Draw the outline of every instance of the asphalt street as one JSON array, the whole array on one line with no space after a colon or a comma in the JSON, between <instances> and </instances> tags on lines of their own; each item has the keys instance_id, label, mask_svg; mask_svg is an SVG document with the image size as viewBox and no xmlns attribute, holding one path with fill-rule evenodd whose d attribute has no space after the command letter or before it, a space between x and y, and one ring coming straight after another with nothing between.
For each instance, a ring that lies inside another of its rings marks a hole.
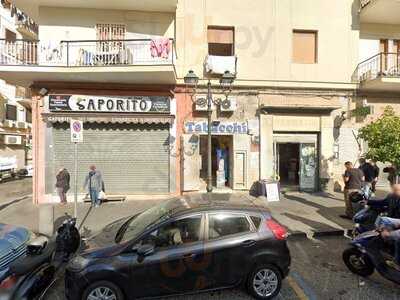
<instances>
[{"instance_id":1,"label":"asphalt street","mask_svg":"<svg viewBox=\"0 0 400 300\"><path fill-rule=\"evenodd\" d=\"M343 263L341 258L342 252L346 247L349 240L344 237L325 237L314 240L309 240L304 238L292 240L289 243L293 261L290 275L285 281L281 292L277 299L282 300L307 300L305 299L313 300L317 299L326 300L360 300L364 299L373 300L391 300L400 299L400 292L399 287L376 274L366 279L355 275L349 272ZM190 296L186 296L167 298L178 300L182 299L197 300L213 299L220 300L253 299L240 289L236 289L210 293L206 293ZM56 286L50 290L46 300L53 300L63 299L63 284L61 279Z\"/></svg>"}]
</instances>

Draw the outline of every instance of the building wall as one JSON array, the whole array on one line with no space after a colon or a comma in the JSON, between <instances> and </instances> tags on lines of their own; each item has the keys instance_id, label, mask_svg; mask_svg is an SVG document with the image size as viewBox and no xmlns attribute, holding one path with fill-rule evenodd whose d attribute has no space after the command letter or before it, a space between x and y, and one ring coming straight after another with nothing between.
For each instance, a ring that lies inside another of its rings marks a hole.
<instances>
[{"instance_id":1,"label":"building wall","mask_svg":"<svg viewBox=\"0 0 400 300\"><path fill-rule=\"evenodd\" d=\"M0 157L16 157L17 161L17 168L22 168L28 163L30 163L31 156L28 150L25 146L27 142L26 135L30 135L30 124L28 124L27 128L17 128L17 126L9 127L5 125L6 117L6 104L16 105L17 109L17 122L26 122L26 108L18 103L19 98L17 98L16 91L16 87L5 80L8 78L1 78L0 81ZM10 9L7 9L0 5L0 38L4 39L6 36L6 29L14 33L15 33L17 40L24 37L17 31L15 16L11 17ZM3 136L5 134L22 136L22 145L6 145L3 141Z\"/></svg>"},{"instance_id":2,"label":"building wall","mask_svg":"<svg viewBox=\"0 0 400 300\"><path fill-rule=\"evenodd\" d=\"M232 1L224 0L218 1L202 0L196 1L180 0L177 12L177 46L179 50L178 71L178 77L182 78L190 68L200 75L203 75L203 64L207 51L207 25L230 26L235 26L235 53L238 57L238 74L236 84L249 84L252 80L261 85L271 85L278 80L289 86L300 84L307 87L307 82L336 84L341 83L350 83L350 78L358 59L358 43L359 33L357 29L357 13L350 0L337 0L333 6L332 1L326 0L316 1L306 0L302 1L292 0L254 0L249 3L237 0ZM292 64L292 29L318 30L318 64Z\"/></svg>"},{"instance_id":3,"label":"building wall","mask_svg":"<svg viewBox=\"0 0 400 300\"><path fill-rule=\"evenodd\" d=\"M39 12L39 20L40 26L39 35L41 40L58 42L62 40L96 40L96 34L95 25L104 23L121 24L126 24L126 39L135 39L150 38L155 36L174 37L174 15L169 13L144 12L132 11L111 10L91 9L57 8L50 7L40 7Z\"/></svg>"}]
</instances>

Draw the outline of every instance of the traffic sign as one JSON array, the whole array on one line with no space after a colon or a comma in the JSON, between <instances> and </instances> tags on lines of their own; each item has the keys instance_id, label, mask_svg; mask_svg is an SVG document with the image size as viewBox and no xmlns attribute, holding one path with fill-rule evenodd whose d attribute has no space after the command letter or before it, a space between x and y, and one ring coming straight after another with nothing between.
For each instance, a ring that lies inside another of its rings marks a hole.
<instances>
[{"instance_id":1,"label":"traffic sign","mask_svg":"<svg viewBox=\"0 0 400 300\"><path fill-rule=\"evenodd\" d=\"M73 120L73 118L70 122L71 140L72 143L82 143L83 141L83 122L79 120Z\"/></svg>"}]
</instances>

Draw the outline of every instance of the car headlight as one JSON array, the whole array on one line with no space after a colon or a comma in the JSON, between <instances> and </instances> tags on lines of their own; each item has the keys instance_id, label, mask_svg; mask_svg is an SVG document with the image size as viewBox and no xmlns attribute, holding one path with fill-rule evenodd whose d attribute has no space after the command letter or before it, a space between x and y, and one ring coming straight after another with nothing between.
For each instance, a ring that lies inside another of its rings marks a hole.
<instances>
[{"instance_id":1,"label":"car headlight","mask_svg":"<svg viewBox=\"0 0 400 300\"><path fill-rule=\"evenodd\" d=\"M90 260L82 256L77 256L73 258L72 258L69 263L68 265L68 269L75 272L78 272L87 267L90 261Z\"/></svg>"}]
</instances>

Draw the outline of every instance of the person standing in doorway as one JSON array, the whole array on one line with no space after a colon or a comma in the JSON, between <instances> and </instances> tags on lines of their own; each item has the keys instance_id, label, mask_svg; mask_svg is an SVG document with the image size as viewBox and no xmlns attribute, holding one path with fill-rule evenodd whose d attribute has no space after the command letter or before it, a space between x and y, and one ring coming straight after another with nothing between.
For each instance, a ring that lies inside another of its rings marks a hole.
<instances>
[{"instance_id":1,"label":"person standing in doorway","mask_svg":"<svg viewBox=\"0 0 400 300\"><path fill-rule=\"evenodd\" d=\"M103 187L103 181L101 172L97 170L95 165L91 165L90 170L87 176L85 177L84 188L85 190L87 187L90 196L91 202L93 207L99 207L100 205L99 193L102 191Z\"/></svg>"},{"instance_id":2,"label":"person standing in doorway","mask_svg":"<svg viewBox=\"0 0 400 300\"><path fill-rule=\"evenodd\" d=\"M341 215L342 218L352 219L353 215L353 209L351 201L349 197L351 193L359 191L361 188L364 180L364 176L363 172L359 169L354 168L352 163L348 161L344 164L346 169L343 175L343 179L345 184L344 192L344 196L345 204L346 208L345 215Z\"/></svg>"},{"instance_id":3,"label":"person standing in doorway","mask_svg":"<svg viewBox=\"0 0 400 300\"><path fill-rule=\"evenodd\" d=\"M70 175L66 168L61 168L56 176L56 182L55 186L57 191L57 193L60 199L60 203L64 206L67 202L67 198L66 194L70 188Z\"/></svg>"}]
</instances>

